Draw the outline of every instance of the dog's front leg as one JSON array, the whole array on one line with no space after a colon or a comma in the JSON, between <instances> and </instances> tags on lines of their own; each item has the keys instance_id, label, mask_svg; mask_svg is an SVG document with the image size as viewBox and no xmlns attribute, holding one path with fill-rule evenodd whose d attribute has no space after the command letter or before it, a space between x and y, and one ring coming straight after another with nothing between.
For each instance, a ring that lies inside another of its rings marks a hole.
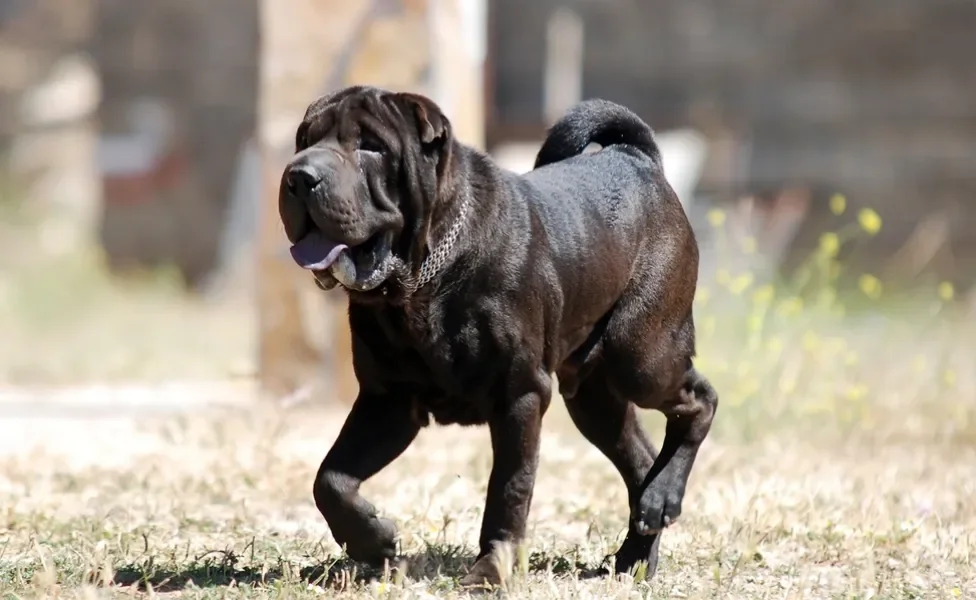
<instances>
[{"instance_id":1,"label":"dog's front leg","mask_svg":"<svg viewBox=\"0 0 976 600\"><path fill-rule=\"evenodd\" d=\"M375 508L358 493L360 485L398 457L416 437L420 427L413 414L411 402L404 398L361 393L355 402L334 444L321 464L314 483L313 494L317 507L326 520L338 544L344 545L349 556L356 560L379 563L396 555L396 528L392 521L379 517Z\"/></svg>"},{"instance_id":2,"label":"dog's front leg","mask_svg":"<svg viewBox=\"0 0 976 600\"><path fill-rule=\"evenodd\" d=\"M461 583L466 586L500 585L511 570L513 558L512 549L523 540L538 467L541 421L550 399L548 392L533 392L520 397L500 408L489 422L493 454L493 464L489 480L480 540L480 551L478 559Z\"/></svg>"}]
</instances>

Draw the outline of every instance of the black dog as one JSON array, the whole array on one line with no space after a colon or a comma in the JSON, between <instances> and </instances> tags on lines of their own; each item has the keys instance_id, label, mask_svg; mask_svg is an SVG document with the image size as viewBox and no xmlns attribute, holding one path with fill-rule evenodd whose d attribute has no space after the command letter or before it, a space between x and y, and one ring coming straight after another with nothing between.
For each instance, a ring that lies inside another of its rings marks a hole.
<instances>
[{"instance_id":1,"label":"black dog","mask_svg":"<svg viewBox=\"0 0 976 600\"><path fill-rule=\"evenodd\" d=\"M681 206L666 178L652 130L627 108L605 101L583 101L552 127L531 172L521 176L499 168L487 156L458 142L439 107L423 96L353 86L311 103L296 134L296 155L282 173L279 213L295 258L325 290L339 284L348 291L354 366L361 390L336 441L322 463L314 484L314 499L337 540L354 560L379 561L396 555L396 528L357 492L361 484L399 456L431 418L439 424L489 425L493 457L480 541L480 554L464 584L499 583L499 542L518 543L524 536L538 463L541 421L549 404L554 372L571 417L584 436L611 460L627 484L631 513L629 533L615 557L618 572L646 560L650 574L656 569L659 533L678 517L690 472L717 408L717 393L691 365L695 350L692 304L698 271L698 245ZM638 420L635 407L661 410L667 417L666 434L659 457ZM590 142L603 146L599 152L582 154Z\"/></svg>"}]
</instances>

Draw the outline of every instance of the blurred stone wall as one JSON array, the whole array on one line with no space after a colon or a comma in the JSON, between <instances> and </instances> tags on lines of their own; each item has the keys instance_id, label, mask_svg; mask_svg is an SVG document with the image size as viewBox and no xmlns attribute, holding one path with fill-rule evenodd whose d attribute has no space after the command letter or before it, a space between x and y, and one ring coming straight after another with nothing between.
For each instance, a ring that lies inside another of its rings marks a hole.
<instances>
[{"instance_id":1,"label":"blurred stone wall","mask_svg":"<svg viewBox=\"0 0 976 600\"><path fill-rule=\"evenodd\" d=\"M39 222L39 236L64 252L84 244L101 243L109 266L119 272L168 265L177 267L191 288L200 288L219 270L230 200L241 178L248 142L254 137L257 118L259 43L258 0L166 0L7 0L0 4L0 190L18 202L18 210Z\"/></svg>"},{"instance_id":2,"label":"blurred stone wall","mask_svg":"<svg viewBox=\"0 0 976 600\"><path fill-rule=\"evenodd\" d=\"M92 0L4 0L0 5L0 150L9 150L14 137L28 129L30 125L24 115L22 101L26 93L45 79L63 56L84 45L90 36Z\"/></svg>"},{"instance_id":3,"label":"blurred stone wall","mask_svg":"<svg viewBox=\"0 0 976 600\"><path fill-rule=\"evenodd\" d=\"M491 2L490 143L504 138L541 135L545 22L558 6L571 7L585 22L583 95L608 97L639 111L657 130L692 125L711 137L713 152L699 191L725 202L756 192L774 195L787 188L806 187L811 199L806 219L798 234L795 256L803 255L829 221L825 201L835 190L846 193L852 208L871 206L884 216L884 231L855 258L870 266L911 273L921 264L946 276L971 277L976 271L976 53L976 3L953 0L657 0L538 0L528 3L511 0ZM896 264L888 260L913 239L930 250Z\"/></svg>"},{"instance_id":4,"label":"blurred stone wall","mask_svg":"<svg viewBox=\"0 0 976 600\"><path fill-rule=\"evenodd\" d=\"M175 263L191 287L202 285L219 266L221 241L228 218L229 201L248 140L253 137L257 121L259 44L259 13L257 0L166 0L95 0L96 6L91 51L101 73L102 101L99 109L100 139L97 166L102 178L103 206L99 231L110 265L120 270Z\"/></svg>"},{"instance_id":5,"label":"blurred stone wall","mask_svg":"<svg viewBox=\"0 0 976 600\"><path fill-rule=\"evenodd\" d=\"M93 210L97 199L97 187L90 166L95 140L94 112L98 102L98 83L94 68L84 51L91 32L91 0L8 0L0 3L0 206L8 220L0 223L0 262L34 262L42 255L65 253L84 240L94 218ZM16 227L12 221L26 221L36 226L30 231Z\"/></svg>"}]
</instances>

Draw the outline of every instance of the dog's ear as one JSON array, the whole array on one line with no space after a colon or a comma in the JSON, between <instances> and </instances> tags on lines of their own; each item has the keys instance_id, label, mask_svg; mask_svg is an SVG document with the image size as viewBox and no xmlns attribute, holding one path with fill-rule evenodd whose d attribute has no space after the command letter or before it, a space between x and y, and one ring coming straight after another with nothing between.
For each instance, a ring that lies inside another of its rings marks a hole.
<instances>
[{"instance_id":1,"label":"dog's ear","mask_svg":"<svg viewBox=\"0 0 976 600\"><path fill-rule=\"evenodd\" d=\"M413 112L415 117L419 136L422 143L426 145L437 144L442 144L448 140L452 134L450 122L434 101L420 94L408 93L401 93L396 96L404 107Z\"/></svg>"}]
</instances>

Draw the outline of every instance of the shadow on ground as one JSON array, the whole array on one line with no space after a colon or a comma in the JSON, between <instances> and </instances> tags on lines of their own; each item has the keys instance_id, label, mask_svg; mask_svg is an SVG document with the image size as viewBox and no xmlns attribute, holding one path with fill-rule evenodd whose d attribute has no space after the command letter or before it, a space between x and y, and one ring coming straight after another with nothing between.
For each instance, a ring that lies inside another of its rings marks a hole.
<instances>
[{"instance_id":1,"label":"shadow on ground","mask_svg":"<svg viewBox=\"0 0 976 600\"><path fill-rule=\"evenodd\" d=\"M413 580L447 578L446 582L460 578L475 561L476 555L462 548L451 546L430 547L424 552L402 557L392 569L377 568L342 557L315 565L301 566L285 561L260 565L243 565L239 556L232 552L213 552L190 563L177 566L160 566L151 559L121 566L116 569L113 583L122 586L134 586L141 590L151 589L156 592L174 592L193 587L202 588L241 585L261 587L280 581L303 581L311 585L340 590L345 589L352 585L385 580L396 580L399 572L403 572ZM549 572L558 576L572 573L580 579L590 579L609 575L606 565L588 565L572 557L537 552L530 555L528 563L529 572Z\"/></svg>"}]
</instances>

